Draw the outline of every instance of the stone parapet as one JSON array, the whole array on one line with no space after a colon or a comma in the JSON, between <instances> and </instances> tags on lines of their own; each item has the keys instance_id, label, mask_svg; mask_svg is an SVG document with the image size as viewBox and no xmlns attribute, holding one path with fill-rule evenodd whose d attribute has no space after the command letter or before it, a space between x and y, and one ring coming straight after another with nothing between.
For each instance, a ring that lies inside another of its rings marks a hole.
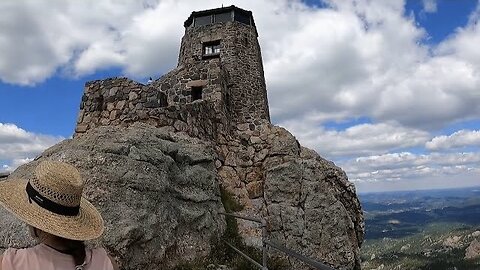
<instances>
[{"instance_id":1,"label":"stone parapet","mask_svg":"<svg viewBox=\"0 0 480 270\"><path fill-rule=\"evenodd\" d=\"M194 137L215 139L221 134L228 134L230 129L225 114L216 110L214 102L207 100L201 100L189 103L173 102L169 105L166 93L152 85L146 85L124 78L113 78L104 80L93 81L86 84L75 131L75 137L99 126L129 126L136 122L144 122L156 127L172 127L175 131L184 132Z\"/></svg>"}]
</instances>

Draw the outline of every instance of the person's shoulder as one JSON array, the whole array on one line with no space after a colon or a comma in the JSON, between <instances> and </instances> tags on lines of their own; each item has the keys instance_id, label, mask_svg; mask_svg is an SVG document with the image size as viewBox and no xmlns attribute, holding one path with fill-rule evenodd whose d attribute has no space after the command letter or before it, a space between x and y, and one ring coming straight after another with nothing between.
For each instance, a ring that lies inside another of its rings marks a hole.
<instances>
[{"instance_id":1,"label":"person's shoulder","mask_svg":"<svg viewBox=\"0 0 480 270\"><path fill-rule=\"evenodd\" d=\"M96 248L92 249L93 254L102 254L106 259L110 261L113 268L113 270L119 270L119 268L118 264L117 264L115 259L110 255L108 253L104 248L100 247L98 248Z\"/></svg>"},{"instance_id":2,"label":"person's shoulder","mask_svg":"<svg viewBox=\"0 0 480 270\"><path fill-rule=\"evenodd\" d=\"M1 270L3 265L7 265L7 266L15 259L18 249L12 248L8 248L2 253L4 254L0 254L0 270Z\"/></svg>"},{"instance_id":3,"label":"person's shoulder","mask_svg":"<svg viewBox=\"0 0 480 270\"><path fill-rule=\"evenodd\" d=\"M8 248L1 254L0 255L0 270L2 270L2 265L6 264L8 266L12 261L17 253L18 249L12 248ZM3 261L6 260L6 262Z\"/></svg>"},{"instance_id":4,"label":"person's shoulder","mask_svg":"<svg viewBox=\"0 0 480 270\"><path fill-rule=\"evenodd\" d=\"M2 258L2 261L5 257L5 259L11 257L15 256L21 249L12 248L8 248L3 252L5 253L1 254Z\"/></svg>"},{"instance_id":5,"label":"person's shoulder","mask_svg":"<svg viewBox=\"0 0 480 270\"><path fill-rule=\"evenodd\" d=\"M32 247L30 248L9 248L5 250L3 254L1 254L0 266L1 265L2 265L14 263L19 260L24 260L24 258L28 256L30 252L33 248Z\"/></svg>"}]
</instances>

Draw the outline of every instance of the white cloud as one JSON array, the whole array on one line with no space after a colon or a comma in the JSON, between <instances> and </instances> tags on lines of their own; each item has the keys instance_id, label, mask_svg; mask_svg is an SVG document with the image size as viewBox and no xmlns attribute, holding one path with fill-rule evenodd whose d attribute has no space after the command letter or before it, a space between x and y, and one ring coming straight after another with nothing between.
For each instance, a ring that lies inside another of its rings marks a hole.
<instances>
[{"instance_id":1,"label":"white cloud","mask_svg":"<svg viewBox=\"0 0 480 270\"><path fill-rule=\"evenodd\" d=\"M447 40L442 43L436 48L435 53L438 55L447 55L455 57L471 65L478 73L478 68L480 65L480 54L476 48L475 43L480 41L480 27L478 24L478 20L480 16L480 3L476 9L471 15L469 19L469 23L465 27L461 28L462 27L457 28L454 34L450 36Z\"/></svg>"},{"instance_id":2,"label":"white cloud","mask_svg":"<svg viewBox=\"0 0 480 270\"><path fill-rule=\"evenodd\" d=\"M9 165L5 164L4 164L0 170L0 172L11 172L15 170L18 167L34 160L33 158L22 158L20 159L14 159L11 161Z\"/></svg>"},{"instance_id":3,"label":"white cloud","mask_svg":"<svg viewBox=\"0 0 480 270\"><path fill-rule=\"evenodd\" d=\"M422 0L424 9L424 12L429 13L433 13L437 12L437 0Z\"/></svg>"},{"instance_id":4,"label":"white cloud","mask_svg":"<svg viewBox=\"0 0 480 270\"><path fill-rule=\"evenodd\" d=\"M296 122L286 122L285 127L292 132L303 145L316 149L322 155L329 157L351 156L380 154L397 149L400 149L424 145L430 138L427 132L410 128L403 127L394 123L364 124L353 126L341 131L333 130L329 130L322 127L314 127L312 123Z\"/></svg>"},{"instance_id":5,"label":"white cloud","mask_svg":"<svg viewBox=\"0 0 480 270\"><path fill-rule=\"evenodd\" d=\"M430 150L446 150L454 148L460 148L470 146L480 146L480 130L460 130L448 136L444 135L435 137L430 141L426 143L425 147Z\"/></svg>"},{"instance_id":6,"label":"white cloud","mask_svg":"<svg viewBox=\"0 0 480 270\"><path fill-rule=\"evenodd\" d=\"M412 127L432 130L460 120L476 118L480 115L480 108L475 105L480 103L480 61L474 60L480 57L480 52L476 49L478 29L470 26L467 34L452 36L452 42L458 39L465 39L457 50L446 51L423 45L422 40L427 37L425 31L417 26L413 18L405 17L402 2L396 1L335 1L335 9L314 11L304 15L305 24L299 26L290 32L286 32L267 56L265 65L273 118L280 122L290 119L299 119L314 118L320 123L325 119L329 120L350 117L368 116L377 121L393 121ZM428 53L433 49L435 54Z\"/></svg>"},{"instance_id":7,"label":"white cloud","mask_svg":"<svg viewBox=\"0 0 480 270\"><path fill-rule=\"evenodd\" d=\"M92 0L80 1L70 1L54 0L48 1L27 0L23 1L0 1L0 10L2 17L0 21L0 48L2 55L0 62L0 79L5 82L26 85L31 85L43 81L53 75L60 69L72 70L72 64L75 73L87 73L84 62L91 61L88 72L113 65L121 65L125 64L122 57L116 56L122 49L115 46L118 35L120 31L130 25L133 14L144 11L144 7L149 1L120 1L106 0L101 2ZM96 52L99 59L93 60L90 56ZM78 70L74 68L80 62ZM103 45L106 50L99 50ZM82 60L83 56L91 59Z\"/></svg>"},{"instance_id":8,"label":"white cloud","mask_svg":"<svg viewBox=\"0 0 480 270\"><path fill-rule=\"evenodd\" d=\"M438 177L454 176L466 173L475 173L477 176L477 183L480 184L480 153L476 152L458 153L443 153L421 154L415 154L408 152L401 152L399 153L389 153L389 154L360 157L342 163L343 167L349 176L350 180L360 182L375 182L387 180L413 180L418 178L427 177L433 178Z\"/></svg>"},{"instance_id":9,"label":"white cloud","mask_svg":"<svg viewBox=\"0 0 480 270\"><path fill-rule=\"evenodd\" d=\"M0 160L10 160L11 165L8 166L14 167L22 162L22 160L35 157L47 148L64 139L65 138L32 133L20 128L13 124L6 124L0 123Z\"/></svg>"},{"instance_id":10,"label":"white cloud","mask_svg":"<svg viewBox=\"0 0 480 270\"><path fill-rule=\"evenodd\" d=\"M381 103L381 95L388 85L396 84L411 71L411 67L427 57L427 49L417 44L424 37L424 31L416 27L411 19L403 17L403 5L401 1L384 1L380 2L362 1L335 1L333 9L313 10L295 16L302 24L291 19L293 25L277 37L273 37L271 42L265 41L264 49L268 52L265 56L265 67L273 118L279 121L286 119L311 117L319 119L352 116L373 115Z\"/></svg>"}]
</instances>

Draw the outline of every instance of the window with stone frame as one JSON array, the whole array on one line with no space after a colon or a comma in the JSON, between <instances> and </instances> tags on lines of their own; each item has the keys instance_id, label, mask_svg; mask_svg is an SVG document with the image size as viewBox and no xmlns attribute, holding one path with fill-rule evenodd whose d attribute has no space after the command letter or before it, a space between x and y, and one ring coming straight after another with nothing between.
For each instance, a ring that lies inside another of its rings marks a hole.
<instances>
[{"instance_id":1,"label":"window with stone frame","mask_svg":"<svg viewBox=\"0 0 480 270\"><path fill-rule=\"evenodd\" d=\"M216 40L218 41L214 41L203 43L203 49L202 54L204 58L207 57L219 57L220 53L220 40Z\"/></svg>"},{"instance_id":2,"label":"window with stone frame","mask_svg":"<svg viewBox=\"0 0 480 270\"><path fill-rule=\"evenodd\" d=\"M191 100L192 102L197 100L201 100L202 99L202 95L203 87L199 86L195 86L191 88Z\"/></svg>"}]
</instances>

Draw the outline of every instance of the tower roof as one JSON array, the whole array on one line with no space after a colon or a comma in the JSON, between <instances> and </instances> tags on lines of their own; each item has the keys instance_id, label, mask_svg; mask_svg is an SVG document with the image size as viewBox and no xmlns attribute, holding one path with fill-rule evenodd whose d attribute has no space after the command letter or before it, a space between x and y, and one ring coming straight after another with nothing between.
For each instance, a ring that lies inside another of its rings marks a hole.
<instances>
[{"instance_id":1,"label":"tower roof","mask_svg":"<svg viewBox=\"0 0 480 270\"><path fill-rule=\"evenodd\" d=\"M211 16L212 15L226 14L230 12L231 16L231 21L238 21L245 24L250 25L255 27L253 16L251 11L245 10L235 6L231 4L231 6L212 9L200 11L196 11L192 12L188 19L184 23L184 27L188 27L191 26L195 18ZM212 23L214 22L213 18Z\"/></svg>"}]
</instances>

